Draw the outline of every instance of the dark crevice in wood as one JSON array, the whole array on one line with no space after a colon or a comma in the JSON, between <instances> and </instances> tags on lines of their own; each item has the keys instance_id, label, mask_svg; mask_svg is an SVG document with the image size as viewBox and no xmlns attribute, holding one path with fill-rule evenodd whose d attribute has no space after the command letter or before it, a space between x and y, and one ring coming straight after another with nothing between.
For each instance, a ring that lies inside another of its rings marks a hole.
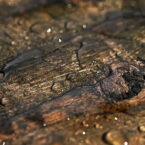
<instances>
[{"instance_id":1,"label":"dark crevice in wood","mask_svg":"<svg viewBox=\"0 0 145 145\"><path fill-rule=\"evenodd\" d=\"M80 50L75 50L77 61L81 71L81 69L83 69L79 55L78 51Z\"/></svg>"}]
</instances>

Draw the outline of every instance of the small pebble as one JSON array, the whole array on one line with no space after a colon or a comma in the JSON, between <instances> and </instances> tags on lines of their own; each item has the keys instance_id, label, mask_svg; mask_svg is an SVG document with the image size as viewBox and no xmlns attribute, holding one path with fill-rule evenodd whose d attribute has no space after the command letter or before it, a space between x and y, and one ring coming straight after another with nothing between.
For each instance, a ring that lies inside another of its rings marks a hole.
<instances>
[{"instance_id":1,"label":"small pebble","mask_svg":"<svg viewBox=\"0 0 145 145\"><path fill-rule=\"evenodd\" d=\"M74 142L76 142L76 139L72 137L71 138L70 136L69 141Z\"/></svg>"},{"instance_id":2,"label":"small pebble","mask_svg":"<svg viewBox=\"0 0 145 145\"><path fill-rule=\"evenodd\" d=\"M88 137L86 140L85 138L85 143L89 145L91 145L91 141Z\"/></svg>"},{"instance_id":3,"label":"small pebble","mask_svg":"<svg viewBox=\"0 0 145 145\"><path fill-rule=\"evenodd\" d=\"M99 124L97 122L95 125L95 128L99 128L102 129L104 127Z\"/></svg>"},{"instance_id":4,"label":"small pebble","mask_svg":"<svg viewBox=\"0 0 145 145\"><path fill-rule=\"evenodd\" d=\"M9 103L9 99L4 97L4 98L1 99L1 104L3 105L7 105Z\"/></svg>"},{"instance_id":5,"label":"small pebble","mask_svg":"<svg viewBox=\"0 0 145 145\"><path fill-rule=\"evenodd\" d=\"M67 120L69 121L70 119L68 116Z\"/></svg>"},{"instance_id":6,"label":"small pebble","mask_svg":"<svg viewBox=\"0 0 145 145\"><path fill-rule=\"evenodd\" d=\"M25 40L29 40L29 37L27 36L24 37Z\"/></svg>"},{"instance_id":7,"label":"small pebble","mask_svg":"<svg viewBox=\"0 0 145 145\"><path fill-rule=\"evenodd\" d=\"M145 125L141 125L140 127L139 125L139 131L144 132L145 132Z\"/></svg>"},{"instance_id":8,"label":"small pebble","mask_svg":"<svg viewBox=\"0 0 145 145\"><path fill-rule=\"evenodd\" d=\"M54 83L52 86L52 90L58 93L63 91L63 89L62 85L58 82L59 83Z\"/></svg>"},{"instance_id":9,"label":"small pebble","mask_svg":"<svg viewBox=\"0 0 145 145\"><path fill-rule=\"evenodd\" d=\"M127 142L125 136L123 135L124 134L119 131L115 130L114 131L110 131L106 134L105 139L110 145L128 145L126 144Z\"/></svg>"},{"instance_id":10,"label":"small pebble","mask_svg":"<svg viewBox=\"0 0 145 145\"><path fill-rule=\"evenodd\" d=\"M76 136L79 135L81 131L79 130L78 129L75 133Z\"/></svg>"},{"instance_id":11,"label":"small pebble","mask_svg":"<svg viewBox=\"0 0 145 145\"><path fill-rule=\"evenodd\" d=\"M16 45L16 43L17 42L13 41L12 40L11 45Z\"/></svg>"},{"instance_id":12,"label":"small pebble","mask_svg":"<svg viewBox=\"0 0 145 145\"><path fill-rule=\"evenodd\" d=\"M97 115L95 119L97 120L100 119L100 115Z\"/></svg>"},{"instance_id":13,"label":"small pebble","mask_svg":"<svg viewBox=\"0 0 145 145\"><path fill-rule=\"evenodd\" d=\"M69 30L76 30L77 24L75 21L68 21L65 26L66 29Z\"/></svg>"},{"instance_id":14,"label":"small pebble","mask_svg":"<svg viewBox=\"0 0 145 145\"><path fill-rule=\"evenodd\" d=\"M84 127L89 127L89 124L85 121L83 121L82 124Z\"/></svg>"}]
</instances>

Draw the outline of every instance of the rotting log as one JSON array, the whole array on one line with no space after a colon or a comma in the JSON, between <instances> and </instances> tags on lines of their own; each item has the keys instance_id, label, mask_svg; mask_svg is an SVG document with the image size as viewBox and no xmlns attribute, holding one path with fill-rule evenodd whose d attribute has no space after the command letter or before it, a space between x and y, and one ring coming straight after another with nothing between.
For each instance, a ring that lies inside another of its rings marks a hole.
<instances>
[{"instance_id":1,"label":"rotting log","mask_svg":"<svg viewBox=\"0 0 145 145\"><path fill-rule=\"evenodd\" d=\"M0 139L2 140L11 138L11 137L19 135L23 133L26 134L30 131L35 130L33 129L41 128L44 124L49 125L65 120L70 117L73 117L89 113L89 114L100 113L98 114L119 111L124 111L129 108L145 103L145 90L143 89L144 85L144 73L138 68L136 66L130 65L124 62L116 62L111 65L111 71L109 75L105 78L93 85L84 86L75 88L76 89L71 90L60 97L51 101L49 101L41 105L37 108L22 115L17 116L9 120L2 123L0 129ZM25 129L24 126L28 126Z\"/></svg>"},{"instance_id":2,"label":"rotting log","mask_svg":"<svg viewBox=\"0 0 145 145\"><path fill-rule=\"evenodd\" d=\"M115 50L118 42L113 38L108 38L108 34L103 33L101 32L107 28L101 25L99 29L93 27L92 33L86 31L81 35L73 37L66 46L63 46L54 50L50 53L45 50L29 50L19 55L2 66L1 70L1 74L3 74L1 81L1 103L4 107L5 113L8 117L8 120L4 118L1 122L0 133L0 137L1 141L22 134L27 134L27 133L43 126L43 124L50 125L65 120L70 117L80 116L86 114L98 114L110 112L123 111L127 110L128 108L143 104L145 101L145 93L144 86L145 80L144 67L144 60L136 56L132 51L139 51L138 49L134 48L127 53L122 47ZM100 44L100 49L96 48L97 44L92 41L88 47L84 46L87 44L82 43L83 39L97 38L101 39ZM47 103L41 103L38 108L35 104L39 99L45 100L47 96ZM27 111L21 115L15 115L18 113L22 113L27 108L31 111ZM80 44L81 42L80 49L75 49L76 44ZM100 34L96 35L97 30ZM23 101L18 102L17 99ZM142 19L141 23L145 21ZM111 25L115 22L111 22ZM15 103L18 103L16 107ZM73 45L75 41L75 45Z\"/></svg>"},{"instance_id":3,"label":"rotting log","mask_svg":"<svg viewBox=\"0 0 145 145\"><path fill-rule=\"evenodd\" d=\"M73 34L73 30L69 32L69 39L65 39L62 34L62 43L52 43L56 40L50 39L52 46L49 42L48 38L43 36L40 41L39 30L35 31L38 26L45 26L44 23L32 23L32 24L27 34L29 37L32 46L30 50L20 52L18 51L30 45L26 43L19 43L22 45L16 45L14 54L7 54L8 51L2 49L1 56L1 81L0 86L1 102L1 110L0 114L1 118L0 129L0 140L2 141L26 134L40 128L45 125L50 126L54 124L65 120L68 118L78 117L87 114L99 114L111 112L124 111L128 109L145 103L144 88L145 79L144 68L145 57L144 56L144 24L145 22L143 18L135 18L127 20L121 19L110 21L102 25L94 25L88 29ZM15 38L15 44L21 42L21 37L16 39L19 34L15 33L19 27L15 29L16 22L10 26L8 24L4 29L6 41ZM0 41L4 48L7 43L12 53L11 48L14 47L4 41ZM67 28L63 28L65 36L66 32L64 29L70 29L67 25ZM27 26L24 22L22 25ZM38 45L37 50L35 43ZM137 19L137 23L133 22ZM24 28L20 26L20 30ZM29 38L25 37L26 41ZM52 36L56 35L54 32ZM128 26L133 25L131 28ZM46 22L47 25L50 24Z\"/></svg>"},{"instance_id":4,"label":"rotting log","mask_svg":"<svg viewBox=\"0 0 145 145\"><path fill-rule=\"evenodd\" d=\"M1 9L0 14L0 19L2 19L2 20L12 15L16 15L23 14L41 6L43 6L45 7L49 5L56 4L74 4L78 6L96 5L97 6L99 2L98 0L64 0L30 0L24 1L22 0L18 1L14 1L8 2L10 1L1 0L0 5ZM135 11L140 13L143 14L145 13L145 4L144 0L118 0L119 3L121 3L121 9L126 11L127 13L124 14L128 16L128 12L134 13ZM115 3L115 1L113 0L109 0L104 3Z\"/></svg>"}]
</instances>

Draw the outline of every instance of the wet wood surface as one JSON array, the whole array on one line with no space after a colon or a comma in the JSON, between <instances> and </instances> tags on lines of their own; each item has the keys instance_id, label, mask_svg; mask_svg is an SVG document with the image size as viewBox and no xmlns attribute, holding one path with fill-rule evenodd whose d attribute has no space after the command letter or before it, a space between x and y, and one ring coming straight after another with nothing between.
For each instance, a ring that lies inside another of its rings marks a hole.
<instances>
[{"instance_id":1,"label":"wet wood surface","mask_svg":"<svg viewBox=\"0 0 145 145\"><path fill-rule=\"evenodd\" d=\"M113 116L119 113L122 118L122 123L125 119L125 116L121 114L139 106L144 106L145 100L145 92L144 88L145 80L145 61L144 44L145 32L144 34L145 21L143 17L125 19L122 17L109 21L104 20L104 12L111 9L116 13L116 5L119 9L119 4L114 2L109 4L103 3L97 3L98 7L91 6L91 11L89 7L81 8L74 8L67 5L67 7L53 6L37 11L26 14L23 17L19 16L12 16L5 22L1 22L0 55L0 63L1 67L0 72L1 76L0 89L0 142L8 144L67 144L66 138L73 138L69 144L95 144L95 137L93 137L94 123L97 127L95 119L98 114L101 121L103 116ZM97 131L99 145L108 143L113 144L109 137L104 137L108 130L104 129ZM86 133L79 124L83 124L86 129L87 125L83 122L90 122L89 135L87 141L80 136L81 131L84 136ZM134 131L134 136L136 135L136 145L142 143L142 134L140 135ZM142 122L144 121L142 108L139 114L141 117L136 118L136 122L142 118ZM123 123L119 127L125 132ZM131 144L130 133L127 139ZM55 13L53 12L54 8L59 10ZM110 120L110 126L113 126L113 122ZM104 126L108 124L104 119ZM74 139L74 134L78 137ZM79 141L79 136L83 141ZM106 7L105 11L101 8Z\"/></svg>"}]
</instances>

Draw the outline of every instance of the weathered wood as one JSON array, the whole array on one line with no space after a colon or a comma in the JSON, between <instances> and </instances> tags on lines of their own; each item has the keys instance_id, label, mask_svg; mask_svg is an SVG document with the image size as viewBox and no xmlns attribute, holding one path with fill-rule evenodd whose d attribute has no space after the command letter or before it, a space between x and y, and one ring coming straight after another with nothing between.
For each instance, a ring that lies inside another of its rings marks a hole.
<instances>
[{"instance_id":1,"label":"weathered wood","mask_svg":"<svg viewBox=\"0 0 145 145\"><path fill-rule=\"evenodd\" d=\"M145 101L145 90L143 89L144 81L144 73L142 74L135 66L130 66L126 63L117 62L111 65L111 69L112 71L110 75L96 84L92 85L79 87L72 90L62 96L58 98L43 104L38 108L23 115L13 118L6 122L2 123L0 130L1 130L0 135L1 140L13 137L14 136L22 134L20 133L25 133L25 134L31 130L42 127L44 124L49 125L65 120L70 117L72 117L88 113L92 114L108 112L123 111L129 108L134 106L143 104ZM24 126L28 126L25 129ZM124 76L127 74L129 76ZM112 103L109 101L114 101ZM133 77L135 78L128 78ZM139 80L138 78L139 75Z\"/></svg>"},{"instance_id":2,"label":"weathered wood","mask_svg":"<svg viewBox=\"0 0 145 145\"><path fill-rule=\"evenodd\" d=\"M0 4L0 7L6 7L7 9L8 10L2 9L0 12L0 16L1 16L0 18L3 19L6 17L8 17L12 15L18 15L23 14L29 11L39 7L40 6L45 6L49 4L49 5L59 2L61 2L61 0L32 0L20 1L22 0L18 1L14 1L8 2L10 1L4 1L2 0Z\"/></svg>"},{"instance_id":3,"label":"weathered wood","mask_svg":"<svg viewBox=\"0 0 145 145\"><path fill-rule=\"evenodd\" d=\"M40 6L45 6L58 3L58 4L60 3L65 4L63 3L70 4L74 4L78 6L83 6L96 4L97 6L98 2L98 1L91 0L85 1L87 0L29 0L25 1L21 0L17 2L18 1L10 2L6 0L6 1L1 0L0 7L4 7L1 11L0 12L0 19L2 19L2 20L7 17L12 15L16 15L23 14ZM121 5L122 3L122 8L120 8L128 12L130 12L131 10L132 13L136 11L141 13L144 14L145 12L145 4L144 0L118 0ZM105 2L108 3L109 6L111 3L115 3L114 0L110 0ZM7 9L6 12L4 8L8 8ZM127 14L128 16L128 13Z\"/></svg>"},{"instance_id":4,"label":"weathered wood","mask_svg":"<svg viewBox=\"0 0 145 145\"><path fill-rule=\"evenodd\" d=\"M82 14L81 17L82 23L78 24L75 18L69 23L69 19L60 17L54 21L50 17L48 23L48 17L44 17L42 22L37 22L35 18L32 20L24 19L24 23L19 24L17 19L21 19L21 17L14 18L10 25L8 24L0 30L3 38L0 42L2 46L0 57L1 71L0 95L1 93L0 130L0 140L2 141L15 139L20 136L24 136L31 132L38 130L45 126L48 127L59 122L72 118L79 117L86 114L101 114L111 112L125 111L133 107L141 105L145 103L145 93L144 86L145 82L144 63L145 58L144 55L144 24L145 22L143 18L123 19L124 18L106 22L98 26L96 20L91 22L87 25L83 25L86 23ZM49 33L48 28L51 28L52 33ZM67 14L68 17L72 18L71 14Z\"/></svg>"}]
</instances>

